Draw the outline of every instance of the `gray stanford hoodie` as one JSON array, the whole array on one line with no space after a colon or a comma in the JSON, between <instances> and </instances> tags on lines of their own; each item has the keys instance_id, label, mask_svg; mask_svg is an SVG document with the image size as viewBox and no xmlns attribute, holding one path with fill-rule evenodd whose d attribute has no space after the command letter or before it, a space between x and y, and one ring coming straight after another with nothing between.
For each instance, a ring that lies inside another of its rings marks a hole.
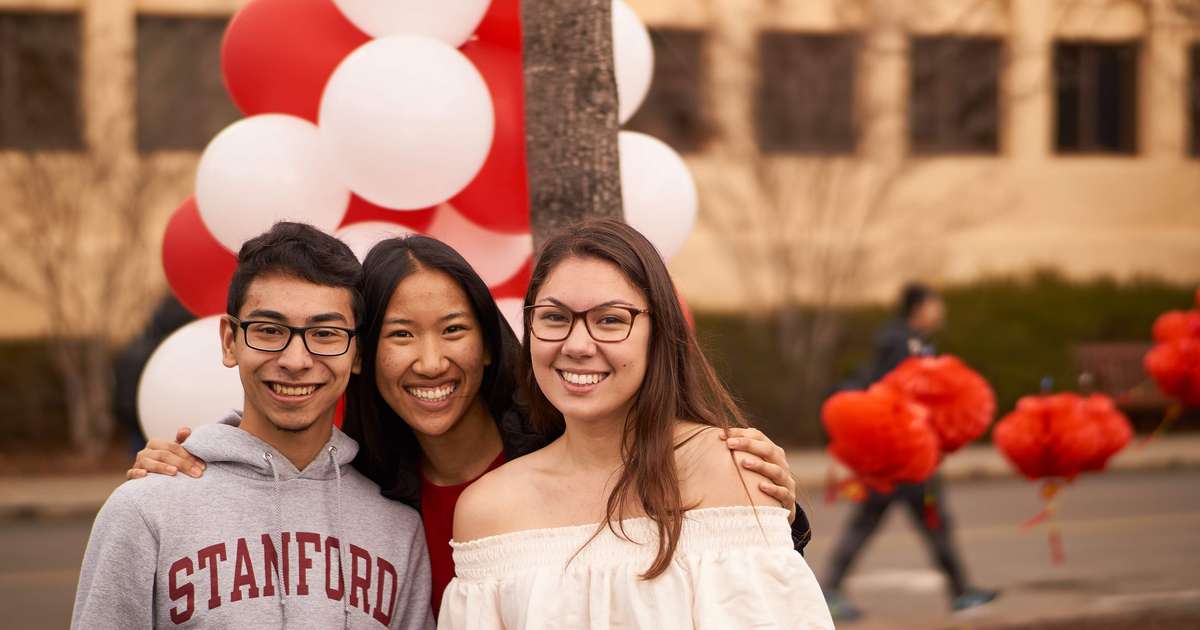
<instances>
[{"instance_id":1,"label":"gray stanford hoodie","mask_svg":"<svg viewBox=\"0 0 1200 630\"><path fill-rule=\"evenodd\" d=\"M434 625L430 608L430 568L419 515L408 507L380 496L378 487L349 466L359 446L337 429L316 459L301 472L274 448L235 426L224 423L197 428L186 447L209 464L203 477L153 475L124 483L110 496L95 520L84 560L74 606L72 627L86 630L174 628L432 629Z\"/></svg>"}]
</instances>

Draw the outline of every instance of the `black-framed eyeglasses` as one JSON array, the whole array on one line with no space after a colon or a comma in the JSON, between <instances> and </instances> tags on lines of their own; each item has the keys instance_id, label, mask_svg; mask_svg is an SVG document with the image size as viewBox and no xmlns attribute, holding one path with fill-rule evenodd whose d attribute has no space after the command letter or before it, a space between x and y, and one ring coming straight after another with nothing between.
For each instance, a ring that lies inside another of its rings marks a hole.
<instances>
[{"instance_id":1,"label":"black-framed eyeglasses","mask_svg":"<svg viewBox=\"0 0 1200 630\"><path fill-rule=\"evenodd\" d=\"M333 326L324 326L293 327L272 321L241 321L230 315L230 320L236 323L243 331L246 345L255 350L266 352L280 352L286 349L295 335L300 335L306 350L313 355L324 356L338 356L346 353L349 349L351 340L358 334L355 329Z\"/></svg>"},{"instance_id":2,"label":"black-framed eyeglasses","mask_svg":"<svg viewBox=\"0 0 1200 630\"><path fill-rule=\"evenodd\" d=\"M574 328L575 321L581 318L590 337L597 342L612 343L624 341L629 337L636 317L641 314L648 314L650 310L618 305L603 305L594 307L585 311L574 311L558 305L539 304L524 307L526 326L533 336L542 341L556 342L565 340Z\"/></svg>"}]
</instances>

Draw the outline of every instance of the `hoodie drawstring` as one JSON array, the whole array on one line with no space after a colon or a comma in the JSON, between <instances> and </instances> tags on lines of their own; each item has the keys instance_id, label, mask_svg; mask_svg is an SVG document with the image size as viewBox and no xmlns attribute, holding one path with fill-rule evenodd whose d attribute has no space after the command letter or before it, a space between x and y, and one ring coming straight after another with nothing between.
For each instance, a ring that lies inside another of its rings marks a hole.
<instances>
[{"instance_id":1,"label":"hoodie drawstring","mask_svg":"<svg viewBox=\"0 0 1200 630\"><path fill-rule=\"evenodd\" d=\"M348 574L346 570L345 559L349 544L343 536L344 529L343 524L344 514L342 508L342 480L340 472L340 467L336 459L337 447L330 444L328 451L331 463L335 472L336 484L336 515L334 519L335 534L340 542L339 553L339 567L341 571L343 614L343 630L348 629L349 625L348 621L350 613L348 602L349 596L349 587L347 583Z\"/></svg>"},{"instance_id":2,"label":"hoodie drawstring","mask_svg":"<svg viewBox=\"0 0 1200 630\"><path fill-rule=\"evenodd\" d=\"M276 519L275 536L278 542L275 566L274 566L277 585L277 592L282 618L282 624L281 628L286 629L287 625L287 614L285 590L287 587L281 576L280 565L285 561L284 556L287 552L283 547L282 534L283 524L282 505L282 492L279 474L273 462L273 455L265 450L262 456L270 468L274 479L275 499L275 515Z\"/></svg>"}]
</instances>

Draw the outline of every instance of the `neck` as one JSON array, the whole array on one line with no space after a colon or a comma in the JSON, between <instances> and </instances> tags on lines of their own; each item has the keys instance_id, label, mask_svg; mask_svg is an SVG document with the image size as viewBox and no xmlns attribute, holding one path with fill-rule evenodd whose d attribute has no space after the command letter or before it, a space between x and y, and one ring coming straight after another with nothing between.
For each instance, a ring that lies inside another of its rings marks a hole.
<instances>
[{"instance_id":1,"label":"neck","mask_svg":"<svg viewBox=\"0 0 1200 630\"><path fill-rule=\"evenodd\" d=\"M622 466L621 449L627 409L608 418L583 420L564 416L565 430L560 442L564 455L571 464L585 470L596 470L608 473Z\"/></svg>"},{"instance_id":2,"label":"neck","mask_svg":"<svg viewBox=\"0 0 1200 630\"><path fill-rule=\"evenodd\" d=\"M288 459L297 470L303 470L314 460L331 437L333 422L333 408L307 428L299 431L288 431L277 428L265 415L246 405L240 428L275 448Z\"/></svg>"},{"instance_id":3,"label":"neck","mask_svg":"<svg viewBox=\"0 0 1200 630\"><path fill-rule=\"evenodd\" d=\"M422 451L422 471L426 479L437 485L457 485L475 480L483 474L504 448L498 427L481 400L477 398L464 416L444 434L433 436L414 432Z\"/></svg>"}]
</instances>

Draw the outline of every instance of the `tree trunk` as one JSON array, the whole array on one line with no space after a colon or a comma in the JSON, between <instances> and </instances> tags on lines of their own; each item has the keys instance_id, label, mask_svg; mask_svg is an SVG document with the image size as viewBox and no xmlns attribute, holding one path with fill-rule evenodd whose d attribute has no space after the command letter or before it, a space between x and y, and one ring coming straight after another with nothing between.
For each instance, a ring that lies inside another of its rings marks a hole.
<instances>
[{"instance_id":1,"label":"tree trunk","mask_svg":"<svg viewBox=\"0 0 1200 630\"><path fill-rule=\"evenodd\" d=\"M523 38L526 143L531 219L535 251L554 233L581 219L602 217L623 218L617 143L618 107L612 48L611 0L520 0Z\"/></svg>"}]
</instances>

